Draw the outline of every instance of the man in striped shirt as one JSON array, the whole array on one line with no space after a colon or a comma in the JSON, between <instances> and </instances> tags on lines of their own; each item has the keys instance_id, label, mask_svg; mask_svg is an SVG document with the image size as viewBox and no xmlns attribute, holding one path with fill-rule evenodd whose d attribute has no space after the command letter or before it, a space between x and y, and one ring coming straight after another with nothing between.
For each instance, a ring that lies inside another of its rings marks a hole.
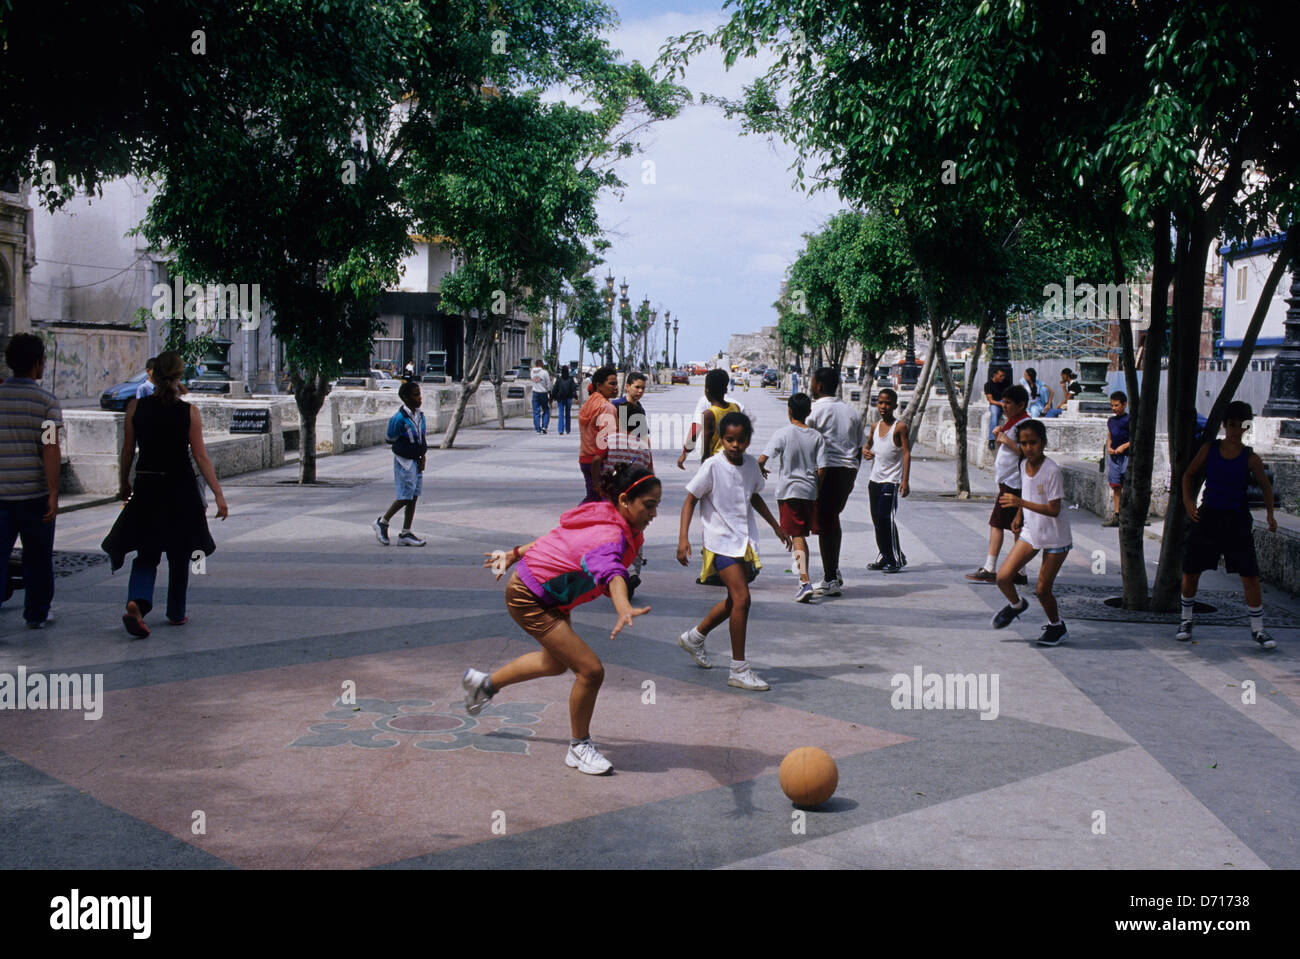
<instances>
[{"instance_id":1,"label":"man in striped shirt","mask_svg":"<svg viewBox=\"0 0 1300 959\"><path fill-rule=\"evenodd\" d=\"M60 454L58 431L62 425L60 404L53 394L37 385L44 372L45 352L43 340L31 333L18 333L10 339L4 357L13 374L0 384L0 557L7 576L8 562L16 539L21 538L25 598L24 617L29 628L41 628L51 621L49 612L54 590L52 559L59 490Z\"/></svg>"}]
</instances>

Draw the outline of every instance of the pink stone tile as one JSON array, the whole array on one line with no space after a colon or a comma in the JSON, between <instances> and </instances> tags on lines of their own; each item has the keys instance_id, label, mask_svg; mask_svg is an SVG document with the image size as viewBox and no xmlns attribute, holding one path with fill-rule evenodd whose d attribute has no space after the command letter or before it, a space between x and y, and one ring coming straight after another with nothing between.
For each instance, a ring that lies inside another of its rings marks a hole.
<instances>
[{"instance_id":1,"label":"pink stone tile","mask_svg":"<svg viewBox=\"0 0 1300 959\"><path fill-rule=\"evenodd\" d=\"M0 749L110 805L238 866L257 868L361 868L488 840L501 813L508 835L773 774L783 756L797 745L816 745L841 758L909 740L905 737L773 704L762 695L727 689L722 669L710 674L708 688L609 664L593 724L593 737L616 767L612 777L585 776L563 765L568 743L568 676L553 677L505 689L488 710L515 714L512 719L484 712L469 730L458 681L466 666L494 667L536 647L523 639L492 638L108 693L102 720L90 723L69 712L0 714ZM347 680L355 683L358 702L416 700L433 704L407 707L377 730L378 714L333 706ZM394 746L290 745L296 741L332 734L331 721ZM535 732L508 743L526 743L526 752L484 751L503 741L489 732L513 730ZM207 835L190 833L195 809L206 814ZM655 682L655 704L643 703L644 681ZM423 749L418 742L462 744L458 749ZM523 703L542 706L528 716Z\"/></svg>"}]
</instances>

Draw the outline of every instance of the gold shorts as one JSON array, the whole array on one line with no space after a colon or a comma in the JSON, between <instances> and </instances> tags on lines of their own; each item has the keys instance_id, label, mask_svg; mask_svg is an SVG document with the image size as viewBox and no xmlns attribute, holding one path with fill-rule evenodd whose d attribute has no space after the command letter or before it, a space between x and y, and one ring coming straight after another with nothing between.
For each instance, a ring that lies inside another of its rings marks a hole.
<instances>
[{"instance_id":1,"label":"gold shorts","mask_svg":"<svg viewBox=\"0 0 1300 959\"><path fill-rule=\"evenodd\" d=\"M517 572L512 572L505 593L507 609L510 615L519 626L532 637L539 640L561 623L568 624L570 620L568 613L552 607L548 607L522 582Z\"/></svg>"}]
</instances>

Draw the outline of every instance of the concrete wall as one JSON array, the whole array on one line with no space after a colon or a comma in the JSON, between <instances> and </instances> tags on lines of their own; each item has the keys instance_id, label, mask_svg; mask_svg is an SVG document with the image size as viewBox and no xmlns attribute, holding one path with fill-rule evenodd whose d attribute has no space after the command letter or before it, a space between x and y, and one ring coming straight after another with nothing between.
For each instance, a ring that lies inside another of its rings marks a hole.
<instances>
[{"instance_id":1,"label":"concrete wall","mask_svg":"<svg viewBox=\"0 0 1300 959\"><path fill-rule=\"evenodd\" d=\"M143 370L149 354L148 334L144 331L123 330L111 328L70 328L55 325L38 330L47 343L46 375L42 385L61 397L96 397L104 390Z\"/></svg>"}]
</instances>

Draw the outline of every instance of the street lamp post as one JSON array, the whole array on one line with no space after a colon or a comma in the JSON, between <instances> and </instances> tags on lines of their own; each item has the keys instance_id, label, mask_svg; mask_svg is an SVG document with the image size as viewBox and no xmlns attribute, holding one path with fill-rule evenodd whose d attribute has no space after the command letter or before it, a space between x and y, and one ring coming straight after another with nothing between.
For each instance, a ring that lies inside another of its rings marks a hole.
<instances>
[{"instance_id":1,"label":"street lamp post","mask_svg":"<svg viewBox=\"0 0 1300 959\"><path fill-rule=\"evenodd\" d=\"M603 296L610 313L610 327L606 337L605 348L605 365L612 365L612 332L613 328L615 299L614 292L615 279L611 271L605 279L606 287Z\"/></svg>"},{"instance_id":2,"label":"street lamp post","mask_svg":"<svg viewBox=\"0 0 1300 959\"><path fill-rule=\"evenodd\" d=\"M650 303L648 297L643 302L642 306L643 310L648 312L648 323L643 331L642 342L642 362L647 367L649 366L648 349L648 336L650 328L653 326L657 319L657 311L649 309Z\"/></svg>"},{"instance_id":3,"label":"street lamp post","mask_svg":"<svg viewBox=\"0 0 1300 959\"><path fill-rule=\"evenodd\" d=\"M1284 300L1288 305L1284 321L1285 340L1273 364L1269 396L1261 412L1263 416L1285 418L1279 429L1280 437L1286 439L1300 439L1300 391L1300 267L1293 272L1290 293Z\"/></svg>"},{"instance_id":4,"label":"street lamp post","mask_svg":"<svg viewBox=\"0 0 1300 959\"><path fill-rule=\"evenodd\" d=\"M665 339L664 364L665 368L669 366L669 341L672 323L670 318L671 314L669 310L665 310L664 314L665 322Z\"/></svg>"},{"instance_id":5,"label":"street lamp post","mask_svg":"<svg viewBox=\"0 0 1300 959\"><path fill-rule=\"evenodd\" d=\"M626 361L627 353L626 332L627 318L625 314L630 310L630 301L627 295L627 291L629 287L625 277L623 283L620 284L619 311L620 340L619 365L622 371L626 372Z\"/></svg>"},{"instance_id":6,"label":"street lamp post","mask_svg":"<svg viewBox=\"0 0 1300 959\"><path fill-rule=\"evenodd\" d=\"M673 367L678 368L677 336L679 325L679 320L675 320L673 324Z\"/></svg>"}]
</instances>

